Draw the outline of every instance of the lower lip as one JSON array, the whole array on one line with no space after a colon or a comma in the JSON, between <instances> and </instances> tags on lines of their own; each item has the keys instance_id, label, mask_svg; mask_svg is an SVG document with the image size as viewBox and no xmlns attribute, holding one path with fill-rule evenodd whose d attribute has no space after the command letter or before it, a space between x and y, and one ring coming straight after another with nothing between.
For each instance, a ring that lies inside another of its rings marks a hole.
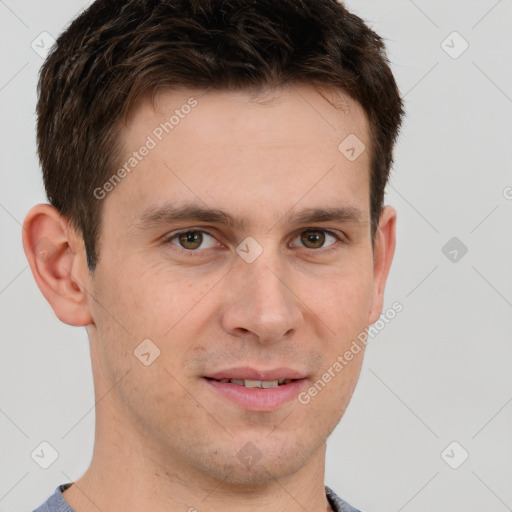
<instances>
[{"instance_id":1,"label":"lower lip","mask_svg":"<svg viewBox=\"0 0 512 512\"><path fill-rule=\"evenodd\" d=\"M296 380L290 383L272 388L251 388L231 383L225 383L210 379L205 379L206 383L210 385L213 390L243 409L264 412L273 411L277 409L287 402L295 398L306 385L306 378Z\"/></svg>"}]
</instances>

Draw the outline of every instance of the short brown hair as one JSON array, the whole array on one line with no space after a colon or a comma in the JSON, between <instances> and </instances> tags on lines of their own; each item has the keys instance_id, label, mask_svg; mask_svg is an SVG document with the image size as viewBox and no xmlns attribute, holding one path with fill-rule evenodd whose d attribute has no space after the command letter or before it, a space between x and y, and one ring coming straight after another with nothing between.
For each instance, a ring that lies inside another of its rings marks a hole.
<instances>
[{"instance_id":1,"label":"short brown hair","mask_svg":"<svg viewBox=\"0 0 512 512\"><path fill-rule=\"evenodd\" d=\"M403 114L402 102L386 56L382 39L359 18L335 0L97 0L61 34L41 70L38 88L39 93L37 134L38 150L48 199L83 235L89 270L94 271L98 257L95 247L100 233L102 204L92 192L110 177L116 166L120 123L130 112L136 101L160 88L260 89L294 83L307 83L339 87L362 105L370 121L371 143L370 191L372 232L374 237L383 205L384 191L392 162L392 152Z\"/></svg>"}]
</instances>

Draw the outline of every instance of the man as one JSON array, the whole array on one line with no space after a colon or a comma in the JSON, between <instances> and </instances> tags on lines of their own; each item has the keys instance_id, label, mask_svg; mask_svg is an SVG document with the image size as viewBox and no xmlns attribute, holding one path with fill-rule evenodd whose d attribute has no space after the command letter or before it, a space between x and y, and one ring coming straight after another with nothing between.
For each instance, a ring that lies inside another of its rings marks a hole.
<instances>
[{"instance_id":1,"label":"man","mask_svg":"<svg viewBox=\"0 0 512 512\"><path fill-rule=\"evenodd\" d=\"M364 351L360 348L349 360L339 358L381 313L384 289L395 246L395 211L382 203L403 106L379 37L335 0L119 0L97 0L62 33L41 71L38 108L38 146L49 204L35 206L25 219L23 244L37 284L61 321L88 329L97 406L95 447L90 467L78 481L62 485L38 511L113 512L130 509L145 511L356 511L324 485L326 441L345 411L357 381Z\"/></svg>"}]
</instances>

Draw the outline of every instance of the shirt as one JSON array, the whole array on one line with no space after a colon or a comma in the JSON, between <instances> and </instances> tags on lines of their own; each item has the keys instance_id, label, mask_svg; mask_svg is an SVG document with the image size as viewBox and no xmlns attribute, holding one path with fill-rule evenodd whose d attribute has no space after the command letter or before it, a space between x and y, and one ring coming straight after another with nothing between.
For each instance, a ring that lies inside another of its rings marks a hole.
<instances>
[{"instance_id":1,"label":"shirt","mask_svg":"<svg viewBox=\"0 0 512 512\"><path fill-rule=\"evenodd\" d=\"M73 484L69 483L68 484L60 485L49 499L43 504L32 512L75 512L65 500L62 494L63 491ZM361 512L354 508L336 495L329 487L325 486L327 500L334 512Z\"/></svg>"}]
</instances>

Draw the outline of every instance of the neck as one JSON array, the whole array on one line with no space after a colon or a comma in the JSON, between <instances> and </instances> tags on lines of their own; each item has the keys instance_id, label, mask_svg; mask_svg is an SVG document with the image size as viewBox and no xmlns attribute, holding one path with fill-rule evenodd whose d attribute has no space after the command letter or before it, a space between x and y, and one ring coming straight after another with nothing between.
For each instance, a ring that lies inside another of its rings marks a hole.
<instances>
[{"instance_id":1,"label":"neck","mask_svg":"<svg viewBox=\"0 0 512 512\"><path fill-rule=\"evenodd\" d=\"M74 510L81 512L120 512L132 508L157 512L200 512L205 509L211 512L275 512L285 510L290 512L317 511L332 511L325 496L324 477L325 444L317 455L295 474L255 485L249 483L235 485L215 480L197 471L181 471L182 467L170 459L167 464L157 463L146 455L138 453L127 445L128 450L123 449L122 444L112 444L110 451L100 447L95 448L92 462L87 472L64 492L64 498Z\"/></svg>"},{"instance_id":2,"label":"neck","mask_svg":"<svg viewBox=\"0 0 512 512\"><path fill-rule=\"evenodd\" d=\"M63 493L65 499L74 510L81 512L123 512L128 509L149 510L156 512L201 512L205 510L212 512L275 512L284 510L288 512L319 511L331 511L324 490L325 453L326 443L322 444L297 472L276 479L268 472L267 480L259 478L257 482L235 482L213 476L170 453L163 450L156 440L148 438L132 424L109 393L96 407L96 437L92 462L87 472Z\"/></svg>"}]
</instances>

